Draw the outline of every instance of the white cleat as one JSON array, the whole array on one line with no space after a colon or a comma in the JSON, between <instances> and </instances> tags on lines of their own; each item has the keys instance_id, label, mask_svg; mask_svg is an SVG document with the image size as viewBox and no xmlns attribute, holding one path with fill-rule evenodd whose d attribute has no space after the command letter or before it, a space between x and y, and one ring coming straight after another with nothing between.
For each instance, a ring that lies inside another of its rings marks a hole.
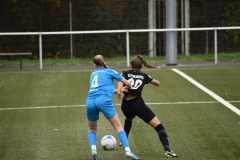
<instances>
[{"instance_id":1,"label":"white cleat","mask_svg":"<svg viewBox=\"0 0 240 160\"><path fill-rule=\"evenodd\" d=\"M140 160L140 158L139 158L131 152L126 152L126 156L132 160Z\"/></svg>"}]
</instances>

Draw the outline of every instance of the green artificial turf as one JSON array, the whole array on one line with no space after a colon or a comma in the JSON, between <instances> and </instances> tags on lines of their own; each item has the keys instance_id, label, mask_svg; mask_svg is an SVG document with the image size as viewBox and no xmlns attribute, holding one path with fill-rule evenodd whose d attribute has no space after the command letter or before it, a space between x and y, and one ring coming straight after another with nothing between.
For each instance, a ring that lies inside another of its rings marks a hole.
<instances>
[{"instance_id":1,"label":"green artificial turf","mask_svg":"<svg viewBox=\"0 0 240 160\"><path fill-rule=\"evenodd\" d=\"M60 72L53 72L0 73L0 160L87 160L90 156L90 149L87 137L87 123L85 106L74 106L85 104L88 87L90 72ZM205 160L209 159L224 160L237 160L240 156L240 117L219 103L205 103L173 104L175 102L214 102L215 100L169 69L159 69L157 70L146 70L146 72L155 78L160 80L161 84L158 88L150 85L146 85L143 95L145 101L149 103L157 103L149 105L164 125L169 137L171 149L180 155L179 160ZM240 96L239 92L240 84L239 79L240 73L238 67L233 68L214 68L180 69L213 91L227 100L231 100L240 101ZM151 160L166 159L163 154L163 150L157 135L153 129L137 117L133 124L132 130L129 136L129 140L132 150L144 160ZM98 151L100 159L109 160L119 160L126 159L124 151L119 148L113 151L104 151L100 146L100 141L101 137L107 134L117 135L113 130L108 121L101 115L98 124ZM124 118L121 112L119 105L116 106L121 122L124 122ZM122 102L114 97L113 104ZM35 107L47 107L45 108L33 108ZM34 107L27 109L23 107ZM16 108L12 110L6 108Z\"/></svg>"},{"instance_id":2,"label":"green artificial turf","mask_svg":"<svg viewBox=\"0 0 240 160\"><path fill-rule=\"evenodd\" d=\"M182 69L183 73L184 72L214 92L223 98L228 101L239 101L240 99L240 67L234 67L236 68L228 67L218 69L220 68L212 68L192 69ZM240 108L240 102L233 102L236 106Z\"/></svg>"}]
</instances>

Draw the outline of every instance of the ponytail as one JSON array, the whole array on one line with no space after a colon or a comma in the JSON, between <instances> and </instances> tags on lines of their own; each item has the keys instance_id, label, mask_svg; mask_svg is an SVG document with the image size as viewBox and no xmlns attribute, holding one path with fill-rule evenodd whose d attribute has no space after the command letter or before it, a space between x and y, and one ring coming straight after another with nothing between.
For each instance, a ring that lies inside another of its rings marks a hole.
<instances>
[{"instance_id":1,"label":"ponytail","mask_svg":"<svg viewBox=\"0 0 240 160\"><path fill-rule=\"evenodd\" d=\"M150 68L157 68L149 64L144 60L142 56L138 55L137 54L137 58L141 60L143 65L145 66L143 67Z\"/></svg>"},{"instance_id":2,"label":"ponytail","mask_svg":"<svg viewBox=\"0 0 240 160\"><path fill-rule=\"evenodd\" d=\"M149 64L144 60L142 56L138 55L131 61L131 67L134 69L140 70L142 67L143 64L145 66L143 67L150 68L157 68Z\"/></svg>"},{"instance_id":3,"label":"ponytail","mask_svg":"<svg viewBox=\"0 0 240 160\"><path fill-rule=\"evenodd\" d=\"M97 66L104 66L102 67L107 68L107 66L104 60L104 57L101 55L96 55L93 59L93 63Z\"/></svg>"},{"instance_id":4,"label":"ponytail","mask_svg":"<svg viewBox=\"0 0 240 160\"><path fill-rule=\"evenodd\" d=\"M104 68L107 68L105 61L104 62L103 57L99 59L99 60L101 64Z\"/></svg>"}]
</instances>

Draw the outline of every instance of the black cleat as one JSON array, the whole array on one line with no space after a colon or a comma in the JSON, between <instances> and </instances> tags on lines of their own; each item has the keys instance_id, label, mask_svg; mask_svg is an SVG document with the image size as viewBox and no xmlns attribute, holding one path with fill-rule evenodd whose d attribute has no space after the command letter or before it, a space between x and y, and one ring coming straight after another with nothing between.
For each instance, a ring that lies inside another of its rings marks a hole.
<instances>
[{"instance_id":1,"label":"black cleat","mask_svg":"<svg viewBox=\"0 0 240 160\"><path fill-rule=\"evenodd\" d=\"M97 155L95 154L93 155L92 156L90 160L99 160Z\"/></svg>"},{"instance_id":2,"label":"black cleat","mask_svg":"<svg viewBox=\"0 0 240 160\"><path fill-rule=\"evenodd\" d=\"M123 147L122 143L119 143L119 147L122 149L124 149L124 145Z\"/></svg>"}]
</instances>

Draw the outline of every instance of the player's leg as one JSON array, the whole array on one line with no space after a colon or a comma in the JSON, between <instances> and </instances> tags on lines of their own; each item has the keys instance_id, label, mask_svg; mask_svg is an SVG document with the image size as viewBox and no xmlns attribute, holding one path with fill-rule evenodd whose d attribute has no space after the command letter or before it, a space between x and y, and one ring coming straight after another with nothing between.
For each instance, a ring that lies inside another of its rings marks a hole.
<instances>
[{"instance_id":1,"label":"player's leg","mask_svg":"<svg viewBox=\"0 0 240 160\"><path fill-rule=\"evenodd\" d=\"M123 128L120 121L115 108L112 103L112 99L110 97L102 95L101 98L97 99L96 102L100 101L99 102L99 104L103 104L96 107L98 107L98 108L105 116L109 121L113 127L116 132L118 133L118 137L120 141L123 145L125 149L126 155L128 157L134 160L139 160L139 158L131 152L128 141L126 133Z\"/></svg>"},{"instance_id":2,"label":"player's leg","mask_svg":"<svg viewBox=\"0 0 240 160\"><path fill-rule=\"evenodd\" d=\"M91 158L92 160L96 160L98 159L97 154L97 146L96 148L97 142L97 138L96 134L97 128L97 121L88 121L88 125L89 129L88 136L89 142L91 146L92 157Z\"/></svg>"},{"instance_id":3,"label":"player's leg","mask_svg":"<svg viewBox=\"0 0 240 160\"><path fill-rule=\"evenodd\" d=\"M96 148L97 142L97 138L96 134L97 128L97 121L99 118L99 112L96 107L95 104L94 100L90 99L87 99L86 108L87 115L88 121L88 137L91 148L92 155L91 159L93 160L97 160L98 159L97 152L97 146Z\"/></svg>"},{"instance_id":4,"label":"player's leg","mask_svg":"<svg viewBox=\"0 0 240 160\"><path fill-rule=\"evenodd\" d=\"M133 101L135 100L124 100L124 98L121 105L121 109L126 118L125 119L124 125L124 129L127 135L127 138L131 130L132 124L132 120L135 116L133 105L131 104L135 103Z\"/></svg>"},{"instance_id":5,"label":"player's leg","mask_svg":"<svg viewBox=\"0 0 240 160\"><path fill-rule=\"evenodd\" d=\"M132 119L126 117L125 120L124 125L124 129L126 133L127 136L127 138L131 130L132 124Z\"/></svg>"},{"instance_id":6,"label":"player's leg","mask_svg":"<svg viewBox=\"0 0 240 160\"><path fill-rule=\"evenodd\" d=\"M170 151L169 146L168 138L164 128L163 126L150 108L144 103L143 99L139 99L138 106L137 110L136 108L137 116L140 118L145 122L153 127L156 131L163 146L165 151Z\"/></svg>"},{"instance_id":7,"label":"player's leg","mask_svg":"<svg viewBox=\"0 0 240 160\"><path fill-rule=\"evenodd\" d=\"M155 116L149 123L149 125L151 125L155 130L156 131L163 146L165 151L165 156L169 158L173 157L177 157L177 154L172 151L171 150L169 146L169 142L167 134L163 125L161 124L159 119Z\"/></svg>"},{"instance_id":8,"label":"player's leg","mask_svg":"<svg viewBox=\"0 0 240 160\"><path fill-rule=\"evenodd\" d=\"M155 130L156 131L163 146L165 151L170 151L168 137L164 127L160 122L158 118L155 116L148 124L152 126Z\"/></svg>"},{"instance_id":9,"label":"player's leg","mask_svg":"<svg viewBox=\"0 0 240 160\"><path fill-rule=\"evenodd\" d=\"M133 160L139 160L139 158L131 152L131 151L127 137L126 132L124 131L118 116L117 114L110 119L109 120L115 130L118 134L118 137L121 143L124 147L125 151L127 157L132 159Z\"/></svg>"},{"instance_id":10,"label":"player's leg","mask_svg":"<svg viewBox=\"0 0 240 160\"><path fill-rule=\"evenodd\" d=\"M147 123L154 128L157 133L162 144L164 148L165 154L168 158L169 156L170 158L170 153L172 153L172 155L171 157L176 157L177 155L170 150L168 137L163 125L160 122L160 121L155 115L151 109L147 106L146 105L142 99L140 99L139 102L138 108L136 112L137 112L137 116L141 118L143 121Z\"/></svg>"},{"instance_id":11,"label":"player's leg","mask_svg":"<svg viewBox=\"0 0 240 160\"><path fill-rule=\"evenodd\" d=\"M160 122L158 118L155 115L153 119L152 117L152 120L151 120L147 123L154 128L158 135L161 142L163 146L165 151L170 151L168 137L164 127Z\"/></svg>"},{"instance_id":12,"label":"player's leg","mask_svg":"<svg viewBox=\"0 0 240 160\"><path fill-rule=\"evenodd\" d=\"M118 134L119 139L122 144L126 147L129 147L129 145L127 137L126 132L124 131L119 119L117 114L116 114L111 118L109 120L114 129Z\"/></svg>"}]
</instances>

